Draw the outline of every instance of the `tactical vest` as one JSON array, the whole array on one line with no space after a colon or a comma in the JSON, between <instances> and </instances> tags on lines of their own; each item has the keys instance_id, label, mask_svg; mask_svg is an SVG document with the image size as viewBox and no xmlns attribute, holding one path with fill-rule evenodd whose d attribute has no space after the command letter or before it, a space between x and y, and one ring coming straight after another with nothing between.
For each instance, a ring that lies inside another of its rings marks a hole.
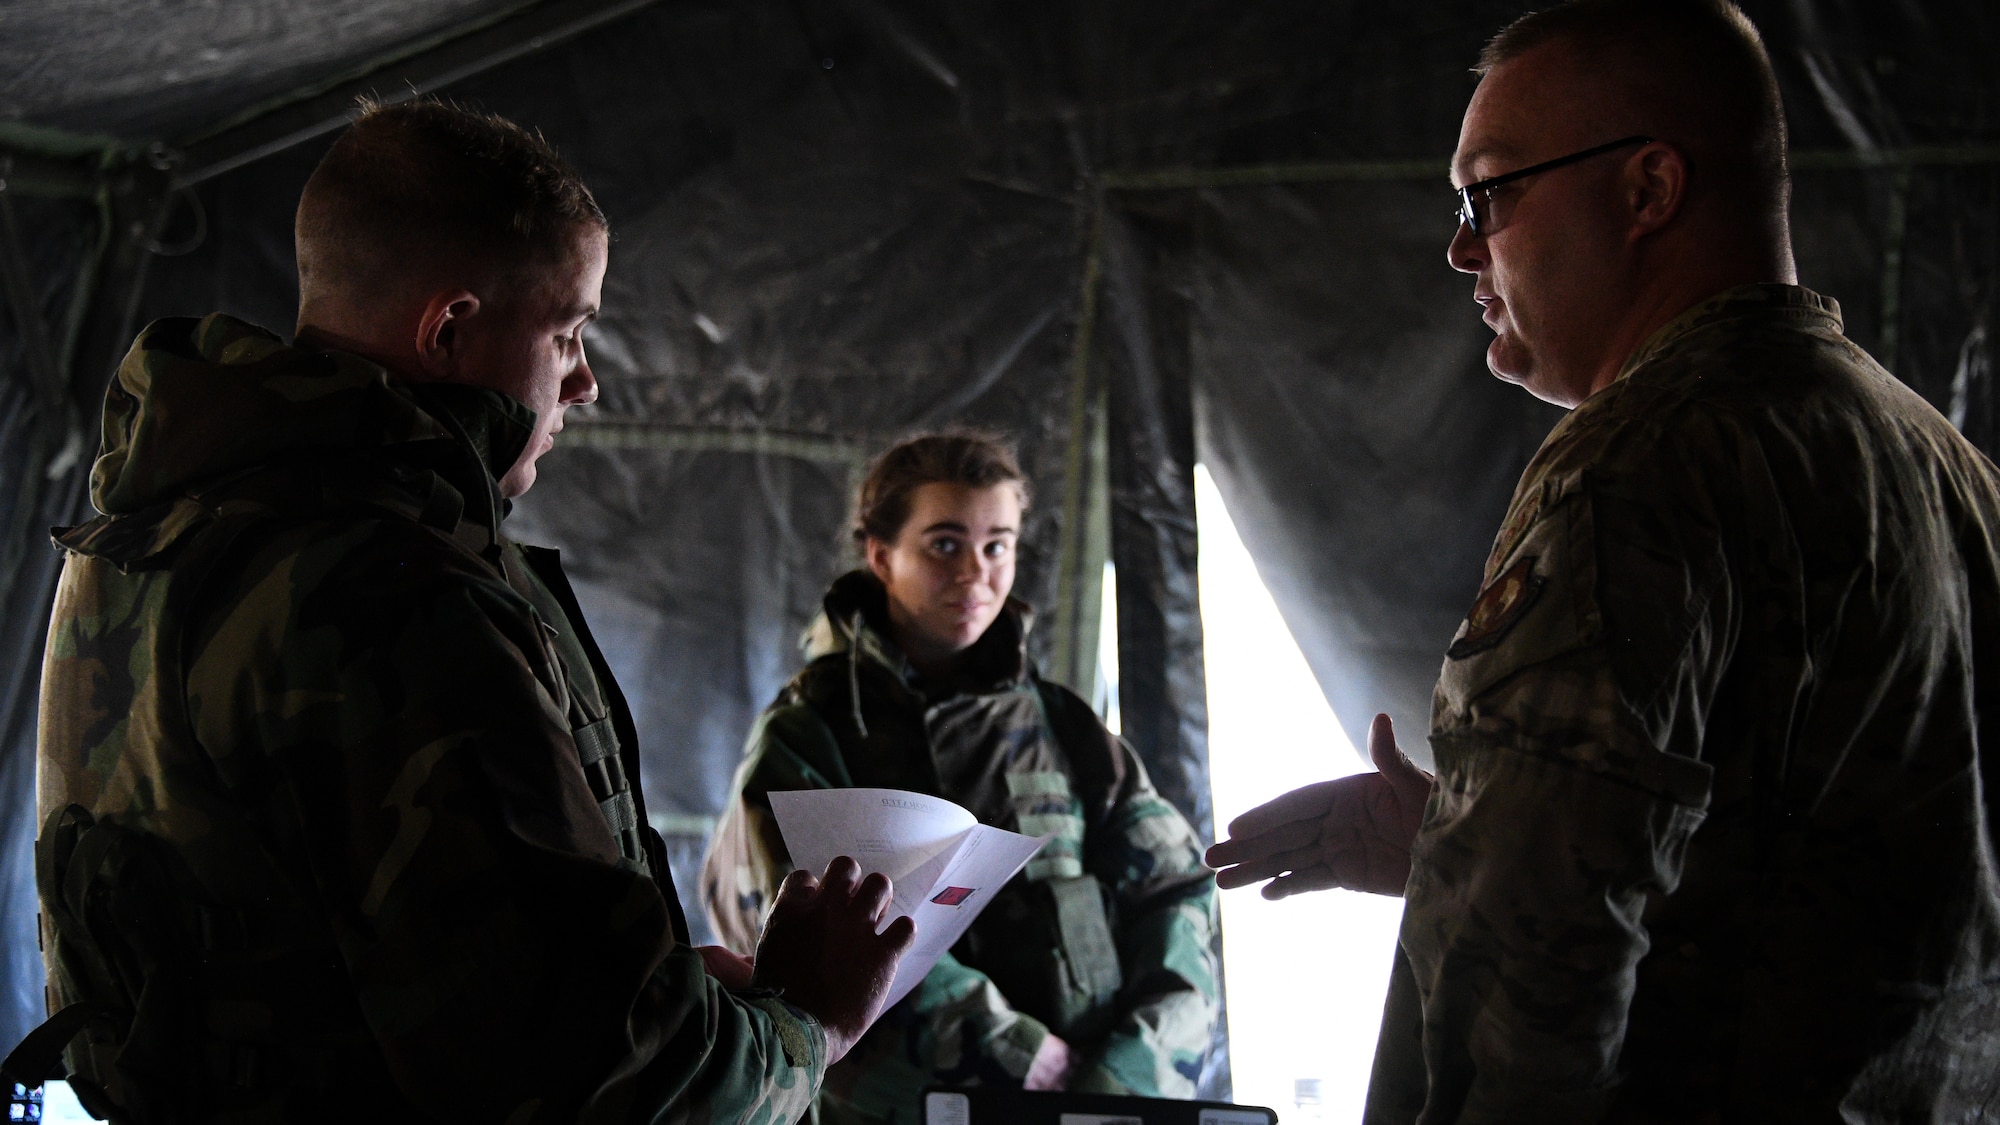
<instances>
[{"instance_id":1,"label":"tactical vest","mask_svg":"<svg viewBox=\"0 0 2000 1125\"><path fill-rule=\"evenodd\" d=\"M1117 999L1124 982L1115 938L1116 906L1109 889L1085 867L1087 841L1113 807L1125 769L1121 751L1086 704L1071 693L1036 680L1036 698L1065 760L1063 769L1010 772L1005 775L1017 831L1053 837L1014 886L1010 886L967 935L964 961L985 971L1017 1007L1034 1015L1063 1036L1091 1042L1107 1031L1118 1012Z\"/></svg>"},{"instance_id":2,"label":"tactical vest","mask_svg":"<svg viewBox=\"0 0 2000 1125\"><path fill-rule=\"evenodd\" d=\"M638 777L637 740L630 710L591 633L554 549L521 545L517 549L527 568L506 567L510 585L530 601L543 621L570 690L565 706L584 772L608 827L619 844L622 867L669 882L663 843L645 822L633 781ZM687 942L689 933L676 895L666 895L674 920L676 940Z\"/></svg>"},{"instance_id":3,"label":"tactical vest","mask_svg":"<svg viewBox=\"0 0 2000 1125\"><path fill-rule=\"evenodd\" d=\"M962 962L988 975L1012 1005L1067 1038L1089 1041L1101 1035L1115 1018L1123 980L1116 943L1116 906L1106 886L1088 870L1086 847L1113 808L1127 771L1122 749L1084 701L1026 671L1013 687L922 702L896 677L874 632L856 623L861 659L853 650L821 657L801 673L784 694L815 709L839 743L852 785L903 788L930 793L964 805L985 823L1050 839L1017 878L1000 891L953 951ZM954 731L966 726L1006 727L1006 738L959 740Z\"/></svg>"}]
</instances>

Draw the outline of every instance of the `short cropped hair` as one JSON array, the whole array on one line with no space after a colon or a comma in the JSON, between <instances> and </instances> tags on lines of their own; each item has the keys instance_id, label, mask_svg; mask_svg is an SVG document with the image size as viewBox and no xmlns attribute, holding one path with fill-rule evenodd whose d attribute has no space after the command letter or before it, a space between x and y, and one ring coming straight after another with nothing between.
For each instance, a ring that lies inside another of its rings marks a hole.
<instances>
[{"instance_id":1,"label":"short cropped hair","mask_svg":"<svg viewBox=\"0 0 2000 1125\"><path fill-rule=\"evenodd\" d=\"M1029 502L1029 488L1011 446L996 433L970 428L954 428L905 439L874 459L858 492L852 535L857 546L864 546L870 538L894 543L909 518L913 492L924 484L945 483L981 488L1003 483L1014 484L1024 510Z\"/></svg>"},{"instance_id":2,"label":"short cropped hair","mask_svg":"<svg viewBox=\"0 0 2000 1125\"><path fill-rule=\"evenodd\" d=\"M577 228L607 229L606 218L583 181L541 136L503 118L427 97L386 106L363 100L358 117L323 158L303 191L295 227L302 291L381 293L437 280L440 268L472 267L506 277L562 257Z\"/></svg>"},{"instance_id":3,"label":"short cropped hair","mask_svg":"<svg viewBox=\"0 0 2000 1125\"><path fill-rule=\"evenodd\" d=\"M1559 42L1621 85L1658 121L1659 139L1681 146L1700 175L1705 172L1724 188L1782 206L1788 197L1787 130L1779 87L1765 46L1755 26L1731 0L1573 0L1521 17L1498 33L1484 48L1475 69L1480 74L1544 45Z\"/></svg>"}]
</instances>

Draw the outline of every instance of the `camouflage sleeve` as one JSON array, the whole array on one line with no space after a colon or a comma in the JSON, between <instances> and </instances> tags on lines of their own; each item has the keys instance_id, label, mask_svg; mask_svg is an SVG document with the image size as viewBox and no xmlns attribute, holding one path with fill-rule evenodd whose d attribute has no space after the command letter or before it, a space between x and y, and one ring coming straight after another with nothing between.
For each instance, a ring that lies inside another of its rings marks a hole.
<instances>
[{"instance_id":1,"label":"camouflage sleeve","mask_svg":"<svg viewBox=\"0 0 2000 1125\"><path fill-rule=\"evenodd\" d=\"M945 953L909 997L884 1014L851 1054L827 1073L825 1096L842 1107L839 1119L907 1120L921 1090L930 1085L982 1085L1018 1088L1049 1032L1041 1022L1012 1008L988 976Z\"/></svg>"},{"instance_id":2,"label":"camouflage sleeve","mask_svg":"<svg viewBox=\"0 0 2000 1125\"><path fill-rule=\"evenodd\" d=\"M1689 508L1705 493L1660 462L1622 481L1590 469L1550 474L1518 497L1481 593L1449 652L1437 689L1432 731L1439 781L1415 845L1401 941L1422 1005L1422 1051L1428 1086L1423 1122L1595 1121L1613 1098L1636 972L1650 942L1641 918L1650 898L1675 892L1689 839L1705 817L1713 770L1698 757L1736 615L1714 514Z\"/></svg>"},{"instance_id":3,"label":"camouflage sleeve","mask_svg":"<svg viewBox=\"0 0 2000 1125\"><path fill-rule=\"evenodd\" d=\"M190 642L188 720L220 773L261 792L276 829L271 848L324 912L361 1010L393 1075L415 1104L442 1120L728 1122L790 1123L805 1113L824 1070L826 1035L810 1017L772 997L729 994L705 973L697 953L673 941L665 899L652 878L626 870L581 769L565 718L564 682L538 616L514 591L414 525L312 526L257 553L217 613Z\"/></svg>"},{"instance_id":4,"label":"camouflage sleeve","mask_svg":"<svg viewBox=\"0 0 2000 1125\"><path fill-rule=\"evenodd\" d=\"M1088 1046L1085 1063L1072 1079L1072 1090L1173 1098L1193 1098L1218 1009L1216 888L1196 834L1186 818L1154 790L1135 752L1120 739L1116 749L1127 759L1125 781L1110 814L1085 845L1092 874L1115 891L1115 929L1123 980L1119 1020L1102 1041Z\"/></svg>"},{"instance_id":5,"label":"camouflage sleeve","mask_svg":"<svg viewBox=\"0 0 2000 1125\"><path fill-rule=\"evenodd\" d=\"M1038 1020L1013 1010L989 978L946 953L911 994L890 1011L827 1078L828 1093L860 1104L892 1104L930 1083L1002 1078L1018 1083L1049 1032ZM704 904L712 924L730 947L746 954L753 948L770 901L792 865L767 801L770 791L851 786L853 782L833 734L807 704L782 701L766 711L753 728L732 789L732 797L705 858L702 882Z\"/></svg>"},{"instance_id":6,"label":"camouflage sleeve","mask_svg":"<svg viewBox=\"0 0 2000 1125\"><path fill-rule=\"evenodd\" d=\"M732 782L731 793L704 860L700 884L705 913L724 945L746 957L754 952L766 913L785 877L794 869L770 807L769 792L845 787L852 784L833 735L806 704L781 701L760 715L746 741L745 753Z\"/></svg>"}]
</instances>

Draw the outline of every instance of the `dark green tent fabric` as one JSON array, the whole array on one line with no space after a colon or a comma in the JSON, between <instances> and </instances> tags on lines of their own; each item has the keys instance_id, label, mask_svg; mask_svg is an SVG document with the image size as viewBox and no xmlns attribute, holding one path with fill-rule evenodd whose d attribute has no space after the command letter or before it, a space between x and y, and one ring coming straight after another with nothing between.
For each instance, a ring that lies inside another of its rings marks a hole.
<instances>
[{"instance_id":1,"label":"dark green tent fabric","mask_svg":"<svg viewBox=\"0 0 2000 1125\"><path fill-rule=\"evenodd\" d=\"M1192 466L1207 463L1338 717L1356 737L1377 708L1420 731L1432 678L1519 468L1557 415L1486 376L1470 283L1444 266L1451 203L1444 176L1479 43L1522 5L1475 0L1423 5L1019 0L917 5L866 0L641 3L537 51L530 36L443 85L444 94L539 127L592 182L615 228L604 316L590 343L603 401L576 415L510 529L560 547L643 723L649 804L691 871L752 717L796 665L794 641L842 557L845 497L865 456L907 430L959 420L1016 435L1035 490L1018 591L1041 610L1035 654L1054 675L1090 690L1102 561L1117 564L1122 716L1157 781L1207 832L1207 757ZM193 175L223 126L427 44L604 4L486 0L130 6L0 4L0 152L12 161L0 255L17 276L0 318L0 887L0 1046L41 1016L30 857L35 676L55 562L45 529L85 513L60 382L87 418L124 341L147 318L222 310L283 330L292 315L291 208L328 135L311 132L218 176ZM1842 301L1851 334L1991 450L2000 436L1991 358L2000 266L2000 10L1989 1L1753 0L1788 97L1797 170L1795 216L1802 280Z\"/></svg>"}]
</instances>

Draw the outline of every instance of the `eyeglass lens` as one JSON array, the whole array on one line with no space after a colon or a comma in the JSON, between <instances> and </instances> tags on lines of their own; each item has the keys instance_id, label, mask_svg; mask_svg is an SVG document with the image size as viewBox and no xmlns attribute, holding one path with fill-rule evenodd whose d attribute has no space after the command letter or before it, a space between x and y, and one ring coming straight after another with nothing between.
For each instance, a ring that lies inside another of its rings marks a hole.
<instances>
[{"instance_id":1,"label":"eyeglass lens","mask_svg":"<svg viewBox=\"0 0 2000 1125\"><path fill-rule=\"evenodd\" d=\"M1461 189L1459 193L1459 207L1455 215L1455 221L1468 227L1473 234L1478 235L1483 233L1486 225L1485 213L1487 200L1485 191L1479 192L1476 197L1472 191Z\"/></svg>"},{"instance_id":2,"label":"eyeglass lens","mask_svg":"<svg viewBox=\"0 0 2000 1125\"><path fill-rule=\"evenodd\" d=\"M1637 135L1610 142L1468 185L1458 190L1460 201L1458 220L1475 235L1484 235L1490 232L1491 190L1503 184L1511 183L1532 175L1573 164L1585 159L1632 145L1653 143L1651 137Z\"/></svg>"}]
</instances>

